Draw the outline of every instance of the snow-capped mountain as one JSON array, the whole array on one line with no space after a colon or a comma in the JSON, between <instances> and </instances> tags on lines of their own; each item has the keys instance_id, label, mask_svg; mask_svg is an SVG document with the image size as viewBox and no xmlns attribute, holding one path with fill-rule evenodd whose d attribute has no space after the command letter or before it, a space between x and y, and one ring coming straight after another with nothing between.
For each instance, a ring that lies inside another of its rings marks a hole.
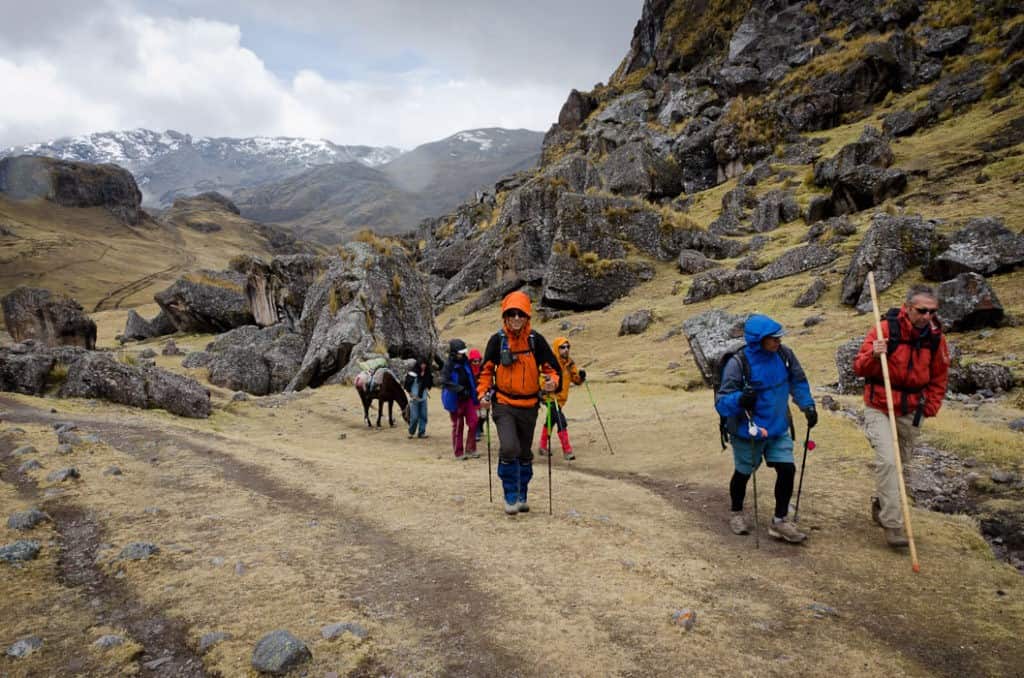
<instances>
[{"instance_id":1,"label":"snow-capped mountain","mask_svg":"<svg viewBox=\"0 0 1024 678\"><path fill-rule=\"evenodd\" d=\"M357 162L368 167L376 167L387 163L401 155L401 150L392 147L344 146L322 139L274 137L227 138L196 137L171 130L157 132L145 129L134 129L90 134L0 150L0 156L29 154L94 163L112 163L122 166L134 174L144 197L144 204L157 207L170 205L175 197L214 190L230 195L236 190L284 179L320 165L349 162Z\"/></svg>"}]
</instances>

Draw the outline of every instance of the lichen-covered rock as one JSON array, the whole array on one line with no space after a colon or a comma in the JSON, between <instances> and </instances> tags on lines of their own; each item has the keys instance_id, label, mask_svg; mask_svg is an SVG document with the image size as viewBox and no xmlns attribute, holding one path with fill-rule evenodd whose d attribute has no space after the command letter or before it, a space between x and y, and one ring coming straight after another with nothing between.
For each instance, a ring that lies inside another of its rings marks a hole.
<instances>
[{"instance_id":1,"label":"lichen-covered rock","mask_svg":"<svg viewBox=\"0 0 1024 678\"><path fill-rule=\"evenodd\" d=\"M810 244L791 249L786 252L761 270L762 281L769 281L798 274L830 263L836 260L840 254L836 251L820 244Z\"/></svg>"},{"instance_id":2,"label":"lichen-covered rock","mask_svg":"<svg viewBox=\"0 0 1024 678\"><path fill-rule=\"evenodd\" d=\"M566 255L555 254L549 259L542 292L543 304L556 308L566 308L580 310L601 308L626 295L638 284L653 277L654 271L647 264L627 262L623 259L602 259L589 263L584 260Z\"/></svg>"},{"instance_id":3,"label":"lichen-covered rock","mask_svg":"<svg viewBox=\"0 0 1024 678\"><path fill-rule=\"evenodd\" d=\"M694 274L709 270L721 266L716 262L707 258L704 254L696 250L690 249L685 249L680 252L677 263L680 272L684 274Z\"/></svg>"},{"instance_id":4,"label":"lichen-covered rock","mask_svg":"<svg viewBox=\"0 0 1024 678\"><path fill-rule=\"evenodd\" d=\"M853 394L862 393L864 386L864 379L854 374L853 363L863 342L863 338L849 340L837 348L835 356L838 378L837 391L841 394Z\"/></svg>"},{"instance_id":5,"label":"lichen-covered rock","mask_svg":"<svg viewBox=\"0 0 1024 678\"><path fill-rule=\"evenodd\" d=\"M964 228L952 235L947 249L935 257L922 271L929 280L942 281L951 279L962 273L972 272L986 276L1011 270L1024 264L1024 234L1016 233L1006 228L1000 218L984 217L969 220Z\"/></svg>"},{"instance_id":6,"label":"lichen-covered rock","mask_svg":"<svg viewBox=\"0 0 1024 678\"><path fill-rule=\"evenodd\" d=\"M755 271L720 269L716 269L701 273L695 276L683 304L690 304L706 300L724 294L732 294L747 290L760 283L763 279L761 272Z\"/></svg>"},{"instance_id":7,"label":"lichen-covered rock","mask_svg":"<svg viewBox=\"0 0 1024 678\"><path fill-rule=\"evenodd\" d=\"M842 303L855 306L862 311L871 310L870 294L866 280L868 272L873 271L877 289L881 292L891 287L904 272L914 265L927 265L944 246L944 240L937 234L934 222L925 220L918 216L894 216L886 214L876 214L868 231L854 254L843 281L840 297Z\"/></svg>"},{"instance_id":8,"label":"lichen-covered rock","mask_svg":"<svg viewBox=\"0 0 1024 678\"><path fill-rule=\"evenodd\" d=\"M610 153L601 168L600 172L605 188L613 193L632 196L637 195L653 200L663 197L672 197L679 194L682 189L682 173L680 168L672 157L659 155L644 142L633 142L621 146Z\"/></svg>"},{"instance_id":9,"label":"lichen-covered rock","mask_svg":"<svg viewBox=\"0 0 1024 678\"><path fill-rule=\"evenodd\" d=\"M160 550L158 546L154 544L146 542L134 542L125 546L118 555L118 559L125 560L146 560L158 554Z\"/></svg>"},{"instance_id":10,"label":"lichen-covered rock","mask_svg":"<svg viewBox=\"0 0 1024 678\"><path fill-rule=\"evenodd\" d=\"M16 353L6 348L0 348L0 391L14 392L29 395L42 395L45 390L47 378L51 371L55 362L54 357L48 352Z\"/></svg>"},{"instance_id":11,"label":"lichen-covered rock","mask_svg":"<svg viewBox=\"0 0 1024 678\"><path fill-rule=\"evenodd\" d=\"M654 319L653 313L648 309L640 309L629 314L623 318L618 334L620 336L631 334L640 334L644 332Z\"/></svg>"},{"instance_id":12,"label":"lichen-covered rock","mask_svg":"<svg viewBox=\"0 0 1024 678\"><path fill-rule=\"evenodd\" d=\"M307 290L326 268L327 260L323 257L311 255L288 255L275 257L268 262L254 257L242 257L232 262L233 269L246 276L245 294L257 326L268 327L284 321L289 328L295 328L301 316Z\"/></svg>"},{"instance_id":13,"label":"lichen-covered rock","mask_svg":"<svg viewBox=\"0 0 1024 678\"><path fill-rule=\"evenodd\" d=\"M1015 380L1011 371L1006 366L990 363L971 363L967 365L951 367L949 374L948 391L952 393L973 394L980 391L1004 392L1014 388Z\"/></svg>"},{"instance_id":14,"label":"lichen-covered rock","mask_svg":"<svg viewBox=\"0 0 1024 678\"><path fill-rule=\"evenodd\" d=\"M998 326L1004 317L1004 310L995 293L983 276L975 273L964 273L939 285L937 292L939 299L939 318L946 330L951 332Z\"/></svg>"},{"instance_id":15,"label":"lichen-covered rock","mask_svg":"<svg viewBox=\"0 0 1024 678\"><path fill-rule=\"evenodd\" d=\"M801 308L808 307L816 303L827 290L828 286L825 280L820 277L816 277L807 288L800 295L794 302L794 307Z\"/></svg>"},{"instance_id":16,"label":"lichen-covered rock","mask_svg":"<svg viewBox=\"0 0 1024 678\"><path fill-rule=\"evenodd\" d=\"M312 659L312 654L304 643L286 630L277 630L266 635L258 642L254 649L251 662L254 669L262 673L267 673L273 675L283 675L292 669L306 661Z\"/></svg>"},{"instance_id":17,"label":"lichen-covered rock","mask_svg":"<svg viewBox=\"0 0 1024 678\"><path fill-rule=\"evenodd\" d=\"M20 540L0 547L0 561L8 564L27 561L35 559L38 555L40 551L40 546L37 542L29 540Z\"/></svg>"},{"instance_id":18,"label":"lichen-covered rock","mask_svg":"<svg viewBox=\"0 0 1024 678\"><path fill-rule=\"evenodd\" d=\"M193 379L154 367L143 368L143 374L147 399L147 407L163 409L175 415L193 418L206 418L210 416L212 409L209 390Z\"/></svg>"},{"instance_id":19,"label":"lichen-covered rock","mask_svg":"<svg viewBox=\"0 0 1024 678\"><path fill-rule=\"evenodd\" d=\"M156 294L154 298L161 308L171 319L177 329L184 332L222 332L238 327L255 324L245 291L248 277L235 271L203 271L184 275L168 288Z\"/></svg>"},{"instance_id":20,"label":"lichen-covered rock","mask_svg":"<svg viewBox=\"0 0 1024 678\"><path fill-rule=\"evenodd\" d=\"M707 385L712 385L712 371L725 353L741 349L745 346L743 326L747 317L730 314L722 309L713 309L684 321L683 328L695 362Z\"/></svg>"},{"instance_id":21,"label":"lichen-covered rock","mask_svg":"<svg viewBox=\"0 0 1024 678\"><path fill-rule=\"evenodd\" d=\"M96 338L96 324L84 313L80 304L68 297L52 293L44 289L19 286L0 300L8 333L18 342L32 339L44 346L76 346L91 350L95 348Z\"/></svg>"},{"instance_id":22,"label":"lichen-covered rock","mask_svg":"<svg viewBox=\"0 0 1024 678\"><path fill-rule=\"evenodd\" d=\"M7 519L7 528L24 531L32 529L41 523L52 521L49 515L37 509L33 508L28 510L14 513Z\"/></svg>"}]
</instances>

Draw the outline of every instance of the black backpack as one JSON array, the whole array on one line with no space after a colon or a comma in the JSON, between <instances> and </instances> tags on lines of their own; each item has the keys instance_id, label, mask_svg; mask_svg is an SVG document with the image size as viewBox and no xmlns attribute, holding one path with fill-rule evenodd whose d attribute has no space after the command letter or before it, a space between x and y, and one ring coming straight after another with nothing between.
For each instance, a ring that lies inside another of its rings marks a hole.
<instances>
[{"instance_id":1,"label":"black backpack","mask_svg":"<svg viewBox=\"0 0 1024 678\"><path fill-rule=\"evenodd\" d=\"M901 343L911 345L912 350L917 350L927 345L933 354L938 350L941 339L941 332L933 331L915 340L903 339L898 317L901 309L897 307L886 310L885 318L888 323L887 356L891 356Z\"/></svg>"},{"instance_id":2,"label":"black backpack","mask_svg":"<svg viewBox=\"0 0 1024 678\"><path fill-rule=\"evenodd\" d=\"M744 346L736 350L727 352L722 355L712 369L712 386L714 399L716 403L723 380L724 371L730 360L736 358L740 362L742 377L742 389L751 383L751 374L750 365L744 351ZM720 414L719 419L720 441L724 451L730 441L730 434L728 428L728 418ZM778 353L782 359L788 373L792 364L793 356L792 351L784 345L780 345ZM789 420L791 437L795 440L795 430L791 414Z\"/></svg>"}]
</instances>

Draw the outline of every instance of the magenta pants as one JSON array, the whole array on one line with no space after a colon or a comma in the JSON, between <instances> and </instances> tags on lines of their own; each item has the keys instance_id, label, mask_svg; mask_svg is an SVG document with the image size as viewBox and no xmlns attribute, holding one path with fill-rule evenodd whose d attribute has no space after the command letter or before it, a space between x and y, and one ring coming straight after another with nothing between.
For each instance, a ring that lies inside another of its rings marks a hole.
<instances>
[{"instance_id":1,"label":"magenta pants","mask_svg":"<svg viewBox=\"0 0 1024 678\"><path fill-rule=\"evenodd\" d=\"M470 397L465 400L460 401L455 412L449 412L452 423L452 443L455 457L462 457L465 452L472 453L476 452L476 445L475 432L478 420L477 407Z\"/></svg>"}]
</instances>

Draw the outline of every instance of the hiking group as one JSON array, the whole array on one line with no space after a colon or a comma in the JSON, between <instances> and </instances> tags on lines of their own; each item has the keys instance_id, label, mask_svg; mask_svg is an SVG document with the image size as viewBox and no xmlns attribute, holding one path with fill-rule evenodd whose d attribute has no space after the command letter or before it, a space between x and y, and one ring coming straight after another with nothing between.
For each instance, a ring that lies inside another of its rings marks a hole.
<instances>
[{"instance_id":1,"label":"hiking group","mask_svg":"<svg viewBox=\"0 0 1024 678\"><path fill-rule=\"evenodd\" d=\"M554 351L543 336L530 327L531 301L526 294L517 290L505 296L501 306L502 327L489 338L483 354L452 338L441 378L442 401L452 420L452 448L456 459L478 458L477 442L493 420L499 441L497 475L502 485L505 512L510 515L529 512L529 485L533 475L533 439L541 405L545 414L538 455L551 455L552 431L556 430L565 460L575 459L564 411L571 385L584 384L587 375L570 356L571 344L564 336L554 339ZM714 367L715 407L721 419L722 448L731 443L734 469L728 485L731 508L730 529L739 536L757 530L757 471L762 462L775 471L774 508L767 534L788 543L802 543L807 536L789 515L797 471L794 454L795 428L788 405L791 399L805 417L804 463L818 415L806 375L794 351L781 342L786 333L781 324L767 316L753 313L744 321L744 347L724 354ZM884 531L885 543L897 547L909 545L901 509L898 451L902 460L908 460L923 418L934 417L941 407L948 379L949 353L937 316L938 304L934 290L924 285L911 287L901 307L888 310L884 323L868 332L852 365L856 374L864 378L865 432L874 451L875 495L871 499L871 517ZM428 362L420 359L405 381L411 400L409 435L425 436L426 392L433 386ZM890 431L882 356L887 362L895 419ZM755 513L753 523L745 510L747 488L753 478Z\"/></svg>"}]
</instances>

